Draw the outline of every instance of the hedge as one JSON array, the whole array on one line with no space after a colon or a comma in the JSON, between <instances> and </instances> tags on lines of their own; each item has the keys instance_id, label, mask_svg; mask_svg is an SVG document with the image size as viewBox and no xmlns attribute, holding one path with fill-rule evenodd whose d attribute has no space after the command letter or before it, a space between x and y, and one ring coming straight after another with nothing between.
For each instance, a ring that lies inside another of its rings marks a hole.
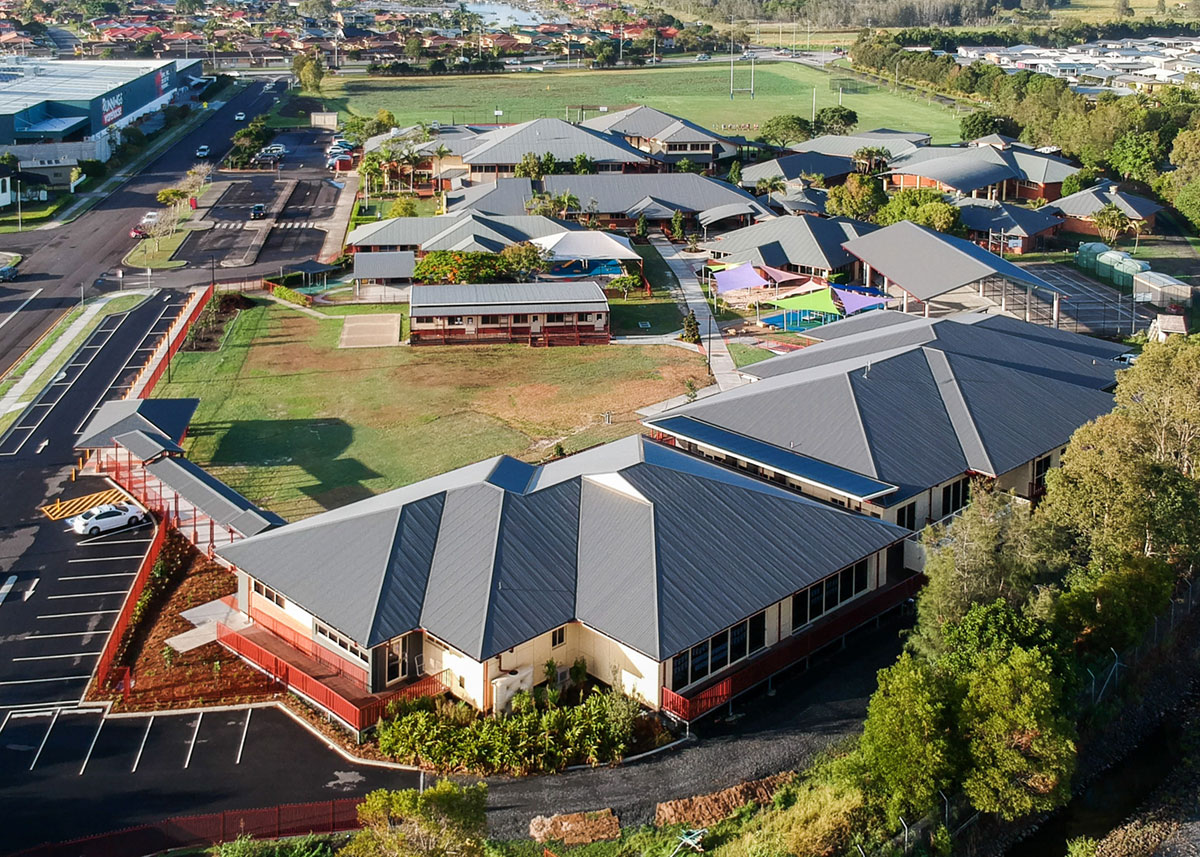
<instances>
[{"instance_id":1,"label":"hedge","mask_svg":"<svg viewBox=\"0 0 1200 857\"><path fill-rule=\"evenodd\" d=\"M282 285L274 285L271 290L272 295L279 299L303 306L311 306L312 302L311 296L304 294Z\"/></svg>"}]
</instances>

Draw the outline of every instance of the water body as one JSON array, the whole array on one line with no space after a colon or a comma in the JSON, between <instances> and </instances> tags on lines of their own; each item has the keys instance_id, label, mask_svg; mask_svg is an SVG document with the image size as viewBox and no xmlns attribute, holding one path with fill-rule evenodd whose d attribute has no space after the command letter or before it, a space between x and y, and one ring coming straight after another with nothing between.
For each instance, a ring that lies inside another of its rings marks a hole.
<instances>
[{"instance_id":1,"label":"water body","mask_svg":"<svg viewBox=\"0 0 1200 857\"><path fill-rule=\"evenodd\" d=\"M483 2L479 3L465 3L467 10L481 16L485 24L503 27L514 26L534 26L546 22L565 23L568 19L532 6L520 6L499 2Z\"/></svg>"},{"instance_id":2,"label":"water body","mask_svg":"<svg viewBox=\"0 0 1200 857\"><path fill-rule=\"evenodd\" d=\"M1123 760L1096 778L1088 788L1054 816L1045 822L1033 835L1021 841L1008 852L1009 857L1063 857L1068 839L1084 836L1100 839L1124 821L1161 784L1177 762L1180 729L1169 716Z\"/></svg>"}]
</instances>

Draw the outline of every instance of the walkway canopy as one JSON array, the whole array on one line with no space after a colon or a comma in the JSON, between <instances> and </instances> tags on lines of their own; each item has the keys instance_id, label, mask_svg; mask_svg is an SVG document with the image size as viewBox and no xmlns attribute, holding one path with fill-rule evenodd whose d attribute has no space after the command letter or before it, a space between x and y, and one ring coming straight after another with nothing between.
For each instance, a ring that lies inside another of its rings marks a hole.
<instances>
[{"instance_id":1,"label":"walkway canopy","mask_svg":"<svg viewBox=\"0 0 1200 857\"><path fill-rule=\"evenodd\" d=\"M549 252L549 258L553 261L629 260L641 262L641 257L633 248L629 239L609 233L595 230L567 231L532 239L530 243Z\"/></svg>"},{"instance_id":2,"label":"walkway canopy","mask_svg":"<svg viewBox=\"0 0 1200 857\"><path fill-rule=\"evenodd\" d=\"M760 211L748 202L722 204L702 211L698 215L698 221L700 225L706 227L718 221L733 217L748 216L757 216Z\"/></svg>"}]
</instances>

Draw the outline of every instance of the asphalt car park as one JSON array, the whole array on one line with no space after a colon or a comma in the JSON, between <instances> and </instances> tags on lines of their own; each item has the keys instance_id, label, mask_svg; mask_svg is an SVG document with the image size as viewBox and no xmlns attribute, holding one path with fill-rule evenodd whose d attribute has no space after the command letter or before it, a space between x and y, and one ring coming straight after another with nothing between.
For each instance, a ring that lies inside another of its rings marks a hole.
<instances>
[{"instance_id":1,"label":"asphalt car park","mask_svg":"<svg viewBox=\"0 0 1200 857\"><path fill-rule=\"evenodd\" d=\"M279 224L272 231L258 257L258 261L284 264L292 262L297 258L311 258L319 252L323 244L326 234L323 230L307 226L305 222L297 221L295 226L286 226Z\"/></svg>"},{"instance_id":2,"label":"asphalt car park","mask_svg":"<svg viewBox=\"0 0 1200 857\"><path fill-rule=\"evenodd\" d=\"M0 719L0 787L10 811L19 808L21 823L0 827L4 852L36 845L48 838L63 840L183 814L190 815L231 808L248 808L358 796L377 788L406 788L416 786L419 775L408 771L351 763L274 706L171 714L103 716L97 708L12 712Z\"/></svg>"}]
</instances>

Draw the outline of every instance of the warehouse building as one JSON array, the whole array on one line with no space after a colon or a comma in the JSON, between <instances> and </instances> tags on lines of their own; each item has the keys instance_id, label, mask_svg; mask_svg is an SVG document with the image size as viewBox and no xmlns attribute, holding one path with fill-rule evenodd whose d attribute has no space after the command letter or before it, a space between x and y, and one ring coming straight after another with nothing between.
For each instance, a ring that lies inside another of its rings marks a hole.
<instances>
[{"instance_id":1,"label":"warehouse building","mask_svg":"<svg viewBox=\"0 0 1200 857\"><path fill-rule=\"evenodd\" d=\"M202 74L202 60L140 60L84 61L10 57L0 60L0 145L70 142L88 140L125 125L170 103L177 91L199 80Z\"/></svg>"}]
</instances>

